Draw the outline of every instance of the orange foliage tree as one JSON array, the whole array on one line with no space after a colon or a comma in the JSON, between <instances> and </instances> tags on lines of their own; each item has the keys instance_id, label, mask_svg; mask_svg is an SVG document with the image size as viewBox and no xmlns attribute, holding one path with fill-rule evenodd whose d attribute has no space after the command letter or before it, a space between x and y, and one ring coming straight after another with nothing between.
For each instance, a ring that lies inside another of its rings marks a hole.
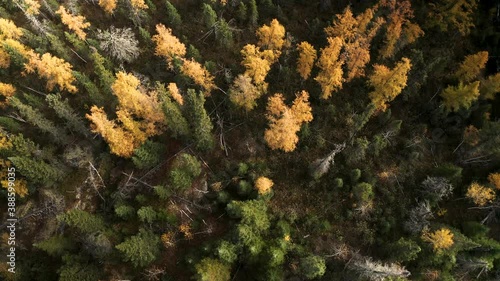
<instances>
[{"instance_id":1,"label":"orange foliage tree","mask_svg":"<svg viewBox=\"0 0 500 281\"><path fill-rule=\"evenodd\" d=\"M193 80L196 84L200 86L205 90L205 95L209 95L211 91L216 87L213 81L214 77L209 73L207 69L193 59L188 60L183 58L183 63L181 67L181 72L185 75Z\"/></svg>"},{"instance_id":2,"label":"orange foliage tree","mask_svg":"<svg viewBox=\"0 0 500 281\"><path fill-rule=\"evenodd\" d=\"M374 65L374 72L369 78L368 84L374 88L374 91L370 92L369 95L372 102L379 110L385 111L387 107L387 103L395 99L401 92L406 85L407 81L407 75L411 68L411 64L410 60L406 58L401 59L392 70L383 65Z\"/></svg>"},{"instance_id":3,"label":"orange foliage tree","mask_svg":"<svg viewBox=\"0 0 500 281\"><path fill-rule=\"evenodd\" d=\"M259 177L255 182L254 187L255 185L255 188L258 192L258 194L262 195L266 194L270 192L272 187L274 184L272 180L266 177Z\"/></svg>"},{"instance_id":4,"label":"orange foliage tree","mask_svg":"<svg viewBox=\"0 0 500 281\"><path fill-rule=\"evenodd\" d=\"M72 65L65 61L48 53L43 54L40 58L40 55L31 51L29 61L25 66L26 73L32 73L36 71L38 75L46 79L47 79L47 83L46 88L51 91L53 90L56 85L59 86L60 90L66 90L72 93L77 93L77 87L72 84L74 82L75 78L72 73Z\"/></svg>"},{"instance_id":5,"label":"orange foliage tree","mask_svg":"<svg viewBox=\"0 0 500 281\"><path fill-rule=\"evenodd\" d=\"M296 98L292 106L291 107L285 106L283 94L276 94L269 98L267 106L267 118L270 123L269 127L265 132L264 138L266 142L271 149L280 149L286 152L289 152L294 150L298 141L297 133L303 123L312 121L313 118L310 105L308 101L309 95L306 91L302 91Z\"/></svg>"},{"instance_id":6,"label":"orange foliage tree","mask_svg":"<svg viewBox=\"0 0 500 281\"><path fill-rule=\"evenodd\" d=\"M343 78L342 79L343 73L342 65L344 64L344 60L340 59L339 55L342 47L342 39L339 37L329 37L327 38L329 45L321 50L321 54L317 63L317 66L321 69L315 79L320 85L322 89L321 99L327 99L331 96L332 92L336 91L342 88Z\"/></svg>"},{"instance_id":7,"label":"orange foliage tree","mask_svg":"<svg viewBox=\"0 0 500 281\"><path fill-rule=\"evenodd\" d=\"M458 69L454 75L461 81L466 82L470 82L477 78L482 70L486 65L488 58L488 51L482 51L475 54L470 55L466 56L464 60L460 65Z\"/></svg>"},{"instance_id":8,"label":"orange foliage tree","mask_svg":"<svg viewBox=\"0 0 500 281\"><path fill-rule=\"evenodd\" d=\"M56 14L60 14L62 23L66 25L69 29L74 31L77 36L82 40L85 40L86 36L86 34L83 29L90 27L90 23L86 22L85 21L85 17L83 16L76 16L72 15L66 11L66 9L61 5L57 11L56 10Z\"/></svg>"},{"instance_id":9,"label":"orange foliage tree","mask_svg":"<svg viewBox=\"0 0 500 281\"><path fill-rule=\"evenodd\" d=\"M494 201L492 200L495 200L496 196L495 192L491 189L487 187L483 186L476 182L473 182L469 187L467 191L466 196L472 200L475 204L479 206L483 206Z\"/></svg>"},{"instance_id":10,"label":"orange foliage tree","mask_svg":"<svg viewBox=\"0 0 500 281\"><path fill-rule=\"evenodd\" d=\"M117 6L117 0L99 0L98 4L106 13L111 14L113 13Z\"/></svg>"},{"instance_id":11,"label":"orange foliage tree","mask_svg":"<svg viewBox=\"0 0 500 281\"><path fill-rule=\"evenodd\" d=\"M283 46L285 42L285 28L279 23L277 19L273 19L269 25L264 25L256 31L256 35L258 39L258 46L264 49L271 50L275 52L276 56L279 56L280 51Z\"/></svg>"},{"instance_id":12,"label":"orange foliage tree","mask_svg":"<svg viewBox=\"0 0 500 281\"><path fill-rule=\"evenodd\" d=\"M312 68L317 57L317 52L313 46L309 43L305 41L304 41L297 45L297 49L299 52L299 57L297 63L297 70L300 75L302 79L307 80L311 73Z\"/></svg>"},{"instance_id":13,"label":"orange foliage tree","mask_svg":"<svg viewBox=\"0 0 500 281\"><path fill-rule=\"evenodd\" d=\"M0 100L0 108L6 107L4 106L8 104L8 99L12 96L13 96L16 90L15 87L10 84L0 82L0 96L2 96L5 98L2 100Z\"/></svg>"},{"instance_id":14,"label":"orange foliage tree","mask_svg":"<svg viewBox=\"0 0 500 281\"><path fill-rule=\"evenodd\" d=\"M186 52L186 48L184 44L179 41L179 39L172 34L172 30L170 28L166 28L163 24L157 24L156 27L157 34L152 37L152 41L156 43L155 51L155 55L163 57L167 60L169 67L173 67L172 62L174 58L181 58L185 56Z\"/></svg>"},{"instance_id":15,"label":"orange foliage tree","mask_svg":"<svg viewBox=\"0 0 500 281\"><path fill-rule=\"evenodd\" d=\"M440 228L442 229L437 230L434 232L430 233L426 231L425 230L421 238L425 241L432 243L434 251L439 251L450 248L454 243L453 239L454 235L453 234L449 229L445 228Z\"/></svg>"}]
</instances>

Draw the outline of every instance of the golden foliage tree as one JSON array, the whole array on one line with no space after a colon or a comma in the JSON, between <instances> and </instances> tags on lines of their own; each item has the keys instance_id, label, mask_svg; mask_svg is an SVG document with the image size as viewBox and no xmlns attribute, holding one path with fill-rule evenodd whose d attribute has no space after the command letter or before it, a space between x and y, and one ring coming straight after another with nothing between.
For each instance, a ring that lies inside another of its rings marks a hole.
<instances>
[{"instance_id":1,"label":"golden foliage tree","mask_svg":"<svg viewBox=\"0 0 500 281\"><path fill-rule=\"evenodd\" d=\"M93 106L90 114L85 115L92 123L92 131L101 134L109 145L112 153L124 157L131 157L134 150L147 140L148 137L160 134L165 130L165 120L162 108L157 94L154 90L148 93L141 87L140 82L134 75L121 72L116 74L116 79L111 87L113 94L117 97L119 104L116 112L117 120L108 120L107 116L103 109ZM126 138L121 145L119 141Z\"/></svg>"},{"instance_id":2,"label":"golden foliage tree","mask_svg":"<svg viewBox=\"0 0 500 281\"><path fill-rule=\"evenodd\" d=\"M481 80L480 87L480 93L484 98L493 100L498 92L500 92L500 73L488 76L486 79Z\"/></svg>"},{"instance_id":3,"label":"golden foliage tree","mask_svg":"<svg viewBox=\"0 0 500 281\"><path fill-rule=\"evenodd\" d=\"M135 140L134 135L126 131L117 125L115 121L109 120L103 108L99 108L94 105L91 109L91 114L87 114L86 116L92 123L91 127L93 132L101 135L106 141L109 145L112 153L124 157L131 157L135 148L138 145L134 143Z\"/></svg>"},{"instance_id":4,"label":"golden foliage tree","mask_svg":"<svg viewBox=\"0 0 500 281\"><path fill-rule=\"evenodd\" d=\"M148 7L144 0L130 0L131 4L131 6L135 9L148 9Z\"/></svg>"},{"instance_id":5,"label":"golden foliage tree","mask_svg":"<svg viewBox=\"0 0 500 281\"><path fill-rule=\"evenodd\" d=\"M491 189L487 187L483 186L476 182L473 182L469 187L466 194L466 197L470 198L475 204L479 206L483 206L494 201L492 200L495 200L496 196L495 192Z\"/></svg>"},{"instance_id":6,"label":"golden foliage tree","mask_svg":"<svg viewBox=\"0 0 500 281\"><path fill-rule=\"evenodd\" d=\"M307 80L309 77L311 73L312 68L317 57L317 52L313 46L309 43L305 41L304 41L297 45L297 49L299 52L299 57L297 63L297 70L300 75L302 79Z\"/></svg>"},{"instance_id":7,"label":"golden foliage tree","mask_svg":"<svg viewBox=\"0 0 500 281\"><path fill-rule=\"evenodd\" d=\"M462 107L466 109L470 108L472 102L476 101L480 94L479 89L480 81L476 81L468 84L463 84L461 81L458 86L448 86L441 94L445 108L450 111L458 111Z\"/></svg>"},{"instance_id":8,"label":"golden foliage tree","mask_svg":"<svg viewBox=\"0 0 500 281\"><path fill-rule=\"evenodd\" d=\"M361 41L360 41L356 41L345 45L345 51L348 55L346 60L346 64L348 71L346 81L350 81L355 78L364 76L365 72L364 69L370 60L370 56L369 47L363 44L367 44Z\"/></svg>"},{"instance_id":9,"label":"golden foliage tree","mask_svg":"<svg viewBox=\"0 0 500 281\"><path fill-rule=\"evenodd\" d=\"M488 177L489 183L495 187L496 189L500 190L500 173L491 173Z\"/></svg>"},{"instance_id":10,"label":"golden foliage tree","mask_svg":"<svg viewBox=\"0 0 500 281\"><path fill-rule=\"evenodd\" d=\"M179 105L183 105L184 104L184 100L182 95L176 84L177 83L169 83L167 87L168 91L171 96Z\"/></svg>"},{"instance_id":11,"label":"golden foliage tree","mask_svg":"<svg viewBox=\"0 0 500 281\"><path fill-rule=\"evenodd\" d=\"M10 39L14 39L16 40L20 38L23 34L22 30L15 25L12 21L8 19L0 18L0 40Z\"/></svg>"},{"instance_id":12,"label":"golden foliage tree","mask_svg":"<svg viewBox=\"0 0 500 281\"><path fill-rule=\"evenodd\" d=\"M425 241L432 243L434 251L439 251L444 250L450 248L454 243L454 239L453 241L454 236L452 232L448 229L446 228L442 228L434 232L430 233L426 231L425 230L421 238Z\"/></svg>"},{"instance_id":13,"label":"golden foliage tree","mask_svg":"<svg viewBox=\"0 0 500 281\"><path fill-rule=\"evenodd\" d=\"M262 195L266 194L270 192L272 187L274 184L272 180L266 177L259 177L255 182L254 187L255 185L255 188L258 192L258 194Z\"/></svg>"},{"instance_id":14,"label":"golden foliage tree","mask_svg":"<svg viewBox=\"0 0 500 281\"><path fill-rule=\"evenodd\" d=\"M369 96L373 104L380 110L385 111L387 107L387 103L395 99L401 92L406 85L407 81L407 75L411 68L411 61L407 58L403 58L392 70L383 65L374 65L374 72L369 78L368 84L374 88L374 91L370 92Z\"/></svg>"},{"instance_id":15,"label":"golden foliage tree","mask_svg":"<svg viewBox=\"0 0 500 281\"><path fill-rule=\"evenodd\" d=\"M354 16L349 5L342 14L337 14L336 17L337 19L333 21L332 26L325 27L325 32L328 37L338 37L342 39L342 41L350 41L355 39L357 31L358 21ZM365 22L370 22L371 18L369 19L365 19Z\"/></svg>"},{"instance_id":16,"label":"golden foliage tree","mask_svg":"<svg viewBox=\"0 0 500 281\"><path fill-rule=\"evenodd\" d=\"M3 96L3 100L0 100L0 108L6 107L4 106L8 104L8 99L13 96L16 90L15 87L10 84L0 82L0 96Z\"/></svg>"},{"instance_id":17,"label":"golden foliage tree","mask_svg":"<svg viewBox=\"0 0 500 281\"><path fill-rule=\"evenodd\" d=\"M174 58L181 58L185 56L186 52L186 48L184 44L179 41L179 39L172 34L172 30L170 28L166 28L163 24L157 24L156 27L157 34L152 37L152 41L156 43L155 51L155 55L163 57L168 61L169 67L172 67L172 62Z\"/></svg>"},{"instance_id":18,"label":"golden foliage tree","mask_svg":"<svg viewBox=\"0 0 500 281\"><path fill-rule=\"evenodd\" d=\"M264 84L264 81L270 69L272 64L276 58L274 54L271 50L267 50L261 51L257 46L250 44L246 44L241 51L243 58L242 65L246 68L245 75L252 78L256 85L260 85Z\"/></svg>"},{"instance_id":19,"label":"golden foliage tree","mask_svg":"<svg viewBox=\"0 0 500 281\"><path fill-rule=\"evenodd\" d=\"M46 53L41 56L32 52L30 55L29 62L25 65L25 69L27 73L32 73L36 71L40 77L47 79L46 89L52 91L56 85L59 86L60 91L66 90L72 93L77 93L77 87L72 84L74 82L75 78L72 73L72 66L67 62L63 60L48 53Z\"/></svg>"},{"instance_id":20,"label":"golden foliage tree","mask_svg":"<svg viewBox=\"0 0 500 281\"><path fill-rule=\"evenodd\" d=\"M277 19L273 19L269 25L264 25L256 31L256 35L258 39L258 46L264 49L273 50L279 57L279 53L285 42L285 28L281 25Z\"/></svg>"},{"instance_id":21,"label":"golden foliage tree","mask_svg":"<svg viewBox=\"0 0 500 281\"><path fill-rule=\"evenodd\" d=\"M340 59L339 55L342 47L342 41L340 37L329 37L327 38L329 45L321 50L321 54L317 63L317 66L321 69L315 79L320 85L322 89L321 99L327 99L331 96L332 92L336 91L342 88L343 78L342 79L343 74L342 65L344 64L344 60Z\"/></svg>"},{"instance_id":22,"label":"golden foliage tree","mask_svg":"<svg viewBox=\"0 0 500 281\"><path fill-rule=\"evenodd\" d=\"M188 60L183 58L183 62L181 68L181 72L185 75L193 80L196 84L200 86L205 90L205 95L209 95L211 91L216 87L213 81L214 77L209 73L207 69L193 59Z\"/></svg>"},{"instance_id":23,"label":"golden foliage tree","mask_svg":"<svg viewBox=\"0 0 500 281\"><path fill-rule=\"evenodd\" d=\"M385 36L385 44L380 52L381 58L388 58L393 56L397 48L399 42L400 47L413 42L419 37L423 35L423 32L418 25L410 22L410 19L413 18L413 12L410 1L406 0L402 1L390 0L380 0L380 6L385 7L389 9L389 14L387 17L387 28ZM401 41L402 38L405 41Z\"/></svg>"},{"instance_id":24,"label":"golden foliage tree","mask_svg":"<svg viewBox=\"0 0 500 281\"><path fill-rule=\"evenodd\" d=\"M256 105L256 101L263 93L258 87L253 84L251 78L244 74L240 74L233 82L229 90L229 97L232 103L238 106L243 108L247 111L252 110Z\"/></svg>"},{"instance_id":25,"label":"golden foliage tree","mask_svg":"<svg viewBox=\"0 0 500 281\"><path fill-rule=\"evenodd\" d=\"M458 69L454 75L461 81L466 82L470 82L477 78L482 70L486 65L488 58L488 51L482 51L475 54L470 55L466 56L464 60L460 65Z\"/></svg>"},{"instance_id":26,"label":"golden foliage tree","mask_svg":"<svg viewBox=\"0 0 500 281\"><path fill-rule=\"evenodd\" d=\"M8 168L12 165L10 161L2 159L0 159L0 185L4 188L9 190L9 183L7 175ZM14 183L14 193L20 197L20 198L24 198L28 193L27 183L26 180L16 178L15 182ZM10 185L12 185L12 181L11 183Z\"/></svg>"},{"instance_id":27,"label":"golden foliage tree","mask_svg":"<svg viewBox=\"0 0 500 281\"><path fill-rule=\"evenodd\" d=\"M111 14L113 13L117 6L117 0L99 0L98 4L106 13Z\"/></svg>"},{"instance_id":28,"label":"golden foliage tree","mask_svg":"<svg viewBox=\"0 0 500 281\"><path fill-rule=\"evenodd\" d=\"M66 25L69 29L74 31L77 36L82 40L85 40L86 36L84 29L90 27L90 23L84 21L86 20L84 16L74 15L72 15L66 11L66 10L62 4L56 12L56 14L60 14L62 23Z\"/></svg>"},{"instance_id":29,"label":"golden foliage tree","mask_svg":"<svg viewBox=\"0 0 500 281\"><path fill-rule=\"evenodd\" d=\"M280 149L286 152L289 152L294 150L298 141L297 133L303 123L312 121L313 117L311 108L308 101L309 95L306 91L302 91L296 98L292 106L291 107L285 106L283 94L276 94L269 98L267 108L267 118L270 123L269 127L265 132L264 138L266 142L271 149Z\"/></svg>"},{"instance_id":30,"label":"golden foliage tree","mask_svg":"<svg viewBox=\"0 0 500 281\"><path fill-rule=\"evenodd\" d=\"M122 72L116 74L116 79L111 88L114 95L118 98L119 104L119 110L128 112L128 114L124 114L123 117L129 118L129 116L134 116L138 119L143 119L143 124L139 127L148 135L154 135L162 131L164 124L164 116L156 92L144 93L146 91L140 89L140 82L134 75Z\"/></svg>"}]
</instances>

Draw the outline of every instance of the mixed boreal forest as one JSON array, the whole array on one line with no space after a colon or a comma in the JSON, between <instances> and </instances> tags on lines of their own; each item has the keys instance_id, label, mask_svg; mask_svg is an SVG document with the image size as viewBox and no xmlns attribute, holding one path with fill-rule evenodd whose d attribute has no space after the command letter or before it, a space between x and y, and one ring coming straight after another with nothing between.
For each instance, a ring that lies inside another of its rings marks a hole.
<instances>
[{"instance_id":1,"label":"mixed boreal forest","mask_svg":"<svg viewBox=\"0 0 500 281\"><path fill-rule=\"evenodd\" d=\"M5 255L0 256L0 279L29 281L166 280L231 281L334 280L500 280L500 49L500 2L472 0L312 0L0 0L0 200L8 202L9 168L16 169L16 274L9 273ZM7 204L2 203L1 250L8 252Z\"/></svg>"}]
</instances>

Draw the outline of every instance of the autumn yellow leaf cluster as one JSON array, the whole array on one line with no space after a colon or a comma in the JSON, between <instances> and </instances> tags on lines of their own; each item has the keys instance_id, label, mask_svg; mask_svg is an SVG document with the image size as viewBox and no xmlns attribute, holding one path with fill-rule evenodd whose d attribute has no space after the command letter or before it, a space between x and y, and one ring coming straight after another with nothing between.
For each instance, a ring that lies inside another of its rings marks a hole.
<instances>
[{"instance_id":1,"label":"autumn yellow leaf cluster","mask_svg":"<svg viewBox=\"0 0 500 281\"><path fill-rule=\"evenodd\" d=\"M278 93L269 98L267 106L267 118L270 124L268 129L265 132L264 138L268 146L272 149L280 149L286 152L290 152L295 150L298 139L297 132L299 131L302 124L312 121L313 117L311 108L308 100L309 95L306 91L302 91L296 98L291 107L285 105L283 95Z\"/></svg>"},{"instance_id":2,"label":"autumn yellow leaf cluster","mask_svg":"<svg viewBox=\"0 0 500 281\"><path fill-rule=\"evenodd\" d=\"M454 237L453 233L448 229L446 228L442 228L433 232L424 231L421 238L425 241L430 242L433 246L434 251L439 251L447 249L449 249L454 243L453 237Z\"/></svg>"},{"instance_id":3,"label":"autumn yellow leaf cluster","mask_svg":"<svg viewBox=\"0 0 500 281\"><path fill-rule=\"evenodd\" d=\"M254 186L258 193L258 194L262 195L266 194L270 192L272 187L274 184L272 180L266 177L259 177L255 182Z\"/></svg>"},{"instance_id":4,"label":"autumn yellow leaf cluster","mask_svg":"<svg viewBox=\"0 0 500 281\"><path fill-rule=\"evenodd\" d=\"M90 27L90 23L85 21L86 20L84 16L76 15L72 15L66 11L66 10L62 4L56 12L56 14L60 14L62 23L66 25L70 30L74 31L77 36L82 40L85 40L86 36L84 29Z\"/></svg>"},{"instance_id":5,"label":"autumn yellow leaf cluster","mask_svg":"<svg viewBox=\"0 0 500 281\"><path fill-rule=\"evenodd\" d=\"M466 196L472 200L476 205L480 206L484 206L489 203L493 202L494 199L495 201L496 196L495 192L490 188L483 186L476 182L473 182L469 187L467 191Z\"/></svg>"},{"instance_id":6,"label":"autumn yellow leaf cluster","mask_svg":"<svg viewBox=\"0 0 500 281\"><path fill-rule=\"evenodd\" d=\"M66 90L72 93L77 93L77 87L72 84L74 82L75 78L72 73L72 65L65 61L48 53L46 53L41 56L33 52L31 52L29 60L25 67L26 73L32 73L36 71L38 75L48 80L47 81L46 88L51 91L53 90L56 85L58 86L61 91Z\"/></svg>"}]
</instances>

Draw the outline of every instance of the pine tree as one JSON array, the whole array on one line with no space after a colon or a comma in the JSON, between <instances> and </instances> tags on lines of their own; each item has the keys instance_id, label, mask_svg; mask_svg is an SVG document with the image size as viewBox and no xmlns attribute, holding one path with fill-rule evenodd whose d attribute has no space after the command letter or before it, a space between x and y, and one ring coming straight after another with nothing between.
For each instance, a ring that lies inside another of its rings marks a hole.
<instances>
[{"instance_id":1,"label":"pine tree","mask_svg":"<svg viewBox=\"0 0 500 281\"><path fill-rule=\"evenodd\" d=\"M249 3L249 14L248 19L251 26L257 26L258 22L259 15L258 12L256 0L250 0Z\"/></svg>"},{"instance_id":2,"label":"pine tree","mask_svg":"<svg viewBox=\"0 0 500 281\"><path fill-rule=\"evenodd\" d=\"M205 3L202 6L202 17L206 28L210 29L214 28L215 25L217 21L217 15L215 11L209 4Z\"/></svg>"},{"instance_id":3,"label":"pine tree","mask_svg":"<svg viewBox=\"0 0 500 281\"><path fill-rule=\"evenodd\" d=\"M189 135L190 131L189 125L186 119L182 114L181 105L183 105L178 102L174 102L170 96L175 96L175 92L179 90L175 87L169 85L169 89L168 92L163 84L158 83L156 86L156 90L157 90L162 101L162 109L165 116L167 127L173 137L185 137ZM182 97L179 93L180 101L183 101Z\"/></svg>"},{"instance_id":4,"label":"pine tree","mask_svg":"<svg viewBox=\"0 0 500 281\"><path fill-rule=\"evenodd\" d=\"M51 256L56 256L54 257L62 256L66 252L75 248L75 243L69 238L65 237L61 235L56 235L37 243L33 244L34 247L44 251Z\"/></svg>"},{"instance_id":5,"label":"pine tree","mask_svg":"<svg viewBox=\"0 0 500 281\"><path fill-rule=\"evenodd\" d=\"M480 88L480 92L482 96L483 97L491 100L495 99L495 95L500 92L500 73L496 73L498 74L488 76L487 79L481 80Z\"/></svg>"},{"instance_id":6,"label":"pine tree","mask_svg":"<svg viewBox=\"0 0 500 281\"><path fill-rule=\"evenodd\" d=\"M57 216L58 221L66 223L68 226L73 227L86 234L93 234L105 231L106 225L103 219L99 216L80 209L72 209L64 213Z\"/></svg>"},{"instance_id":7,"label":"pine tree","mask_svg":"<svg viewBox=\"0 0 500 281\"><path fill-rule=\"evenodd\" d=\"M40 184L48 186L52 185L58 181L64 178L65 174L64 171L59 168L49 164L41 160L36 160L31 157L20 156L16 157L10 157L8 158L22 175L27 179L29 183Z\"/></svg>"},{"instance_id":8,"label":"pine tree","mask_svg":"<svg viewBox=\"0 0 500 281\"><path fill-rule=\"evenodd\" d=\"M321 257L319 256L311 255L300 260L300 270L302 274L303 275L309 280L310 280L321 277L325 274L326 268L325 260Z\"/></svg>"},{"instance_id":9,"label":"pine tree","mask_svg":"<svg viewBox=\"0 0 500 281\"><path fill-rule=\"evenodd\" d=\"M387 107L387 103L395 99L401 92L406 85L408 72L410 71L411 65L410 59L403 58L392 70L383 65L375 65L373 74L370 77L368 83L375 89L369 95L371 100L379 110L385 111Z\"/></svg>"},{"instance_id":10,"label":"pine tree","mask_svg":"<svg viewBox=\"0 0 500 281\"><path fill-rule=\"evenodd\" d=\"M166 13L167 23L174 28L178 28L182 22L182 20L180 14L179 14L177 9L169 2L171 1L165 1L166 9Z\"/></svg>"},{"instance_id":11,"label":"pine tree","mask_svg":"<svg viewBox=\"0 0 500 281\"><path fill-rule=\"evenodd\" d=\"M65 131L58 127L51 121L46 118L39 110L32 107L23 103L15 97L11 97L9 100L11 105L19 111L20 115L24 117L29 123L35 126L43 132L48 134L52 137L54 141L58 143L63 144L67 143L68 137Z\"/></svg>"},{"instance_id":12,"label":"pine tree","mask_svg":"<svg viewBox=\"0 0 500 281\"><path fill-rule=\"evenodd\" d=\"M212 149L214 145L214 141L212 135L213 126L209 117L204 107L205 99L203 93L196 93L196 91L192 89L188 89L185 101L184 111L187 119L191 125L192 129L192 135L197 149L204 150L208 150Z\"/></svg>"},{"instance_id":13,"label":"pine tree","mask_svg":"<svg viewBox=\"0 0 500 281\"><path fill-rule=\"evenodd\" d=\"M89 131L87 127L84 123L82 118L77 115L69 103L68 99L63 100L60 94L50 94L46 96L46 100L50 107L55 111L58 116L66 121L66 126L75 131L85 136L89 136Z\"/></svg>"},{"instance_id":14,"label":"pine tree","mask_svg":"<svg viewBox=\"0 0 500 281\"><path fill-rule=\"evenodd\" d=\"M202 173L201 164L196 157L188 154L182 154L176 158L172 164L172 168L170 172L170 179L171 185L175 188L183 190L189 188L192 184L195 179Z\"/></svg>"},{"instance_id":15,"label":"pine tree","mask_svg":"<svg viewBox=\"0 0 500 281\"><path fill-rule=\"evenodd\" d=\"M267 207L264 201L260 200L251 200L247 201L231 201L227 206L227 210L229 214L233 217L241 219L240 223L246 225L250 227L255 231L260 232L265 231L270 228L270 223L269 218L267 214Z\"/></svg>"},{"instance_id":16,"label":"pine tree","mask_svg":"<svg viewBox=\"0 0 500 281\"><path fill-rule=\"evenodd\" d=\"M86 259L79 256L74 256L66 255L62 257L64 263L58 271L59 275L59 281L93 281L101 279L102 275L100 269Z\"/></svg>"},{"instance_id":17,"label":"pine tree","mask_svg":"<svg viewBox=\"0 0 500 281\"><path fill-rule=\"evenodd\" d=\"M129 261L136 267L144 267L150 264L157 259L159 255L160 243L161 242L159 237L150 231L140 228L139 233L126 239L125 241L115 247L124 255L124 260Z\"/></svg>"},{"instance_id":18,"label":"pine tree","mask_svg":"<svg viewBox=\"0 0 500 281\"><path fill-rule=\"evenodd\" d=\"M473 102L477 100L480 94L479 91L479 81L477 81L467 84L459 83L459 86L449 86L440 94L443 99L443 103L447 111L457 111L461 108L469 109Z\"/></svg>"},{"instance_id":19,"label":"pine tree","mask_svg":"<svg viewBox=\"0 0 500 281\"><path fill-rule=\"evenodd\" d=\"M99 83L101 87L106 93L111 94L111 86L113 83L115 79L113 73L109 69L109 64L104 57L97 52L98 51L94 51L91 56L92 59L94 63L94 72L99 78Z\"/></svg>"}]
</instances>

